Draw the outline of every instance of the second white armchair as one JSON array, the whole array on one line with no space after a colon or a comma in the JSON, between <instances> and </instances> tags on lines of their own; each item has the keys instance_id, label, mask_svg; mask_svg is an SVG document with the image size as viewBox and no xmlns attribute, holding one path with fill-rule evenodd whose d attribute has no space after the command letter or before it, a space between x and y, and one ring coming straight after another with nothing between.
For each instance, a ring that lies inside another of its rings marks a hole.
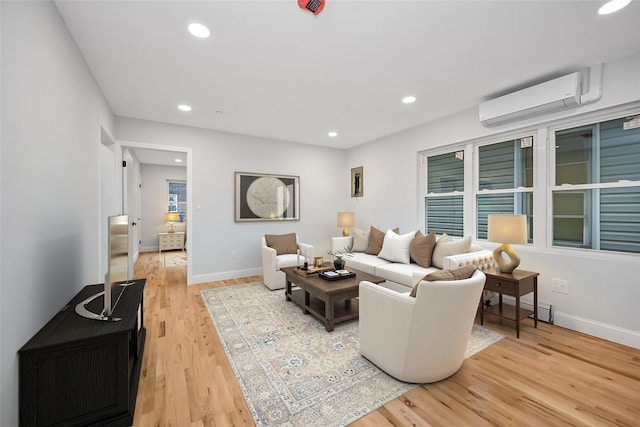
<instances>
[{"instance_id":1,"label":"second white armchair","mask_svg":"<svg viewBox=\"0 0 640 427\"><path fill-rule=\"evenodd\" d=\"M413 297L408 293L400 293L366 281L360 282L359 297L359 315L360 353L388 374L402 381L413 383L430 383L444 379L454 374L462 365L486 277L481 271L476 270L469 279L446 281L420 281L417 288L417 296Z\"/></svg>"}]
</instances>

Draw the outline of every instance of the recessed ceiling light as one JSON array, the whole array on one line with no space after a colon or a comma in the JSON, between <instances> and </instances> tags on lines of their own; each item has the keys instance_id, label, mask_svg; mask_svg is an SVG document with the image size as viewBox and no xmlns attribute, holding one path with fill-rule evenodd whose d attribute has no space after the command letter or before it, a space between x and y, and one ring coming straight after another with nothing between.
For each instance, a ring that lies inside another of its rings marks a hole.
<instances>
[{"instance_id":1,"label":"recessed ceiling light","mask_svg":"<svg viewBox=\"0 0 640 427\"><path fill-rule=\"evenodd\" d=\"M629 4L632 0L611 0L606 3L598 9L598 14L603 15L610 14L615 12L623 8Z\"/></svg>"},{"instance_id":2,"label":"recessed ceiling light","mask_svg":"<svg viewBox=\"0 0 640 427\"><path fill-rule=\"evenodd\" d=\"M196 37L201 38L206 38L210 36L210 30L205 26L201 24L197 23L192 23L188 25L188 29L191 34Z\"/></svg>"},{"instance_id":3,"label":"recessed ceiling light","mask_svg":"<svg viewBox=\"0 0 640 427\"><path fill-rule=\"evenodd\" d=\"M328 133L328 136L333 138L334 137L335 137L339 134L337 133L338 132L332 131Z\"/></svg>"},{"instance_id":4,"label":"recessed ceiling light","mask_svg":"<svg viewBox=\"0 0 640 427\"><path fill-rule=\"evenodd\" d=\"M403 103L408 104L412 103L416 101L416 97L414 96L407 96L402 99L402 101Z\"/></svg>"},{"instance_id":5,"label":"recessed ceiling light","mask_svg":"<svg viewBox=\"0 0 640 427\"><path fill-rule=\"evenodd\" d=\"M188 105L183 104L179 104L177 108L182 111L188 112L192 110L192 107Z\"/></svg>"},{"instance_id":6,"label":"recessed ceiling light","mask_svg":"<svg viewBox=\"0 0 640 427\"><path fill-rule=\"evenodd\" d=\"M182 161L182 159L178 158L177 158L173 160L177 163L181 163Z\"/></svg>"}]
</instances>

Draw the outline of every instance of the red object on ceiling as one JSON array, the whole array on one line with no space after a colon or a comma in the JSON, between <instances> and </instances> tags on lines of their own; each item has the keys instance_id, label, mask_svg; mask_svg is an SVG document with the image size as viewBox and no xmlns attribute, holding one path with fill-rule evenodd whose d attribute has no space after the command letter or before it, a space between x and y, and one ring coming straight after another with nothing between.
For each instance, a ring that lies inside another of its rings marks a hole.
<instances>
[{"instance_id":1,"label":"red object on ceiling","mask_svg":"<svg viewBox=\"0 0 640 427\"><path fill-rule=\"evenodd\" d=\"M301 9L308 11L314 14L314 15L318 15L323 9L325 4L325 0L298 0L298 4Z\"/></svg>"}]
</instances>

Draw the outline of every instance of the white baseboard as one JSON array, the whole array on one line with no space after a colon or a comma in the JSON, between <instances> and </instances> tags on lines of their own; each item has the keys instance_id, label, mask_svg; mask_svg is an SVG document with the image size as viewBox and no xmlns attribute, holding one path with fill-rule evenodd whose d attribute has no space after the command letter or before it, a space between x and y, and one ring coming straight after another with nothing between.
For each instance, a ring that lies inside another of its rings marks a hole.
<instances>
[{"instance_id":1,"label":"white baseboard","mask_svg":"<svg viewBox=\"0 0 640 427\"><path fill-rule=\"evenodd\" d=\"M634 331L603 323L562 312L556 311L554 314L554 324L566 328L631 347L640 349L640 332Z\"/></svg>"},{"instance_id":2,"label":"white baseboard","mask_svg":"<svg viewBox=\"0 0 640 427\"><path fill-rule=\"evenodd\" d=\"M236 270L214 273L198 275L192 275L188 285L192 285L202 283L224 280L253 276L262 274L262 268L251 268L253 269Z\"/></svg>"},{"instance_id":3,"label":"white baseboard","mask_svg":"<svg viewBox=\"0 0 640 427\"><path fill-rule=\"evenodd\" d=\"M620 344L635 348L640 349L640 332L627 329L558 311L554 311L552 305L538 301L538 320L607 340ZM515 304L515 298L503 295L503 303L513 305ZM521 307L532 310L533 304L528 301L521 300ZM498 304L498 298L496 294L490 299L492 305Z\"/></svg>"}]
</instances>

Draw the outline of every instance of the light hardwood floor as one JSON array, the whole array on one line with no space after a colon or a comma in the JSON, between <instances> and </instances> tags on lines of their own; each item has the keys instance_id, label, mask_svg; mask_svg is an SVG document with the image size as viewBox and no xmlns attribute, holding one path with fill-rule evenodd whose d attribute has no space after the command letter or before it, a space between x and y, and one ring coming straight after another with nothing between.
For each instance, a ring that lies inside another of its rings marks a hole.
<instances>
[{"instance_id":1,"label":"light hardwood floor","mask_svg":"<svg viewBox=\"0 0 640 427\"><path fill-rule=\"evenodd\" d=\"M505 334L506 338L465 361L460 371L444 381L420 386L355 422L353 426L550 426L557 425L596 426L640 426L640 351L540 322L535 330L531 320L522 321L520 339L516 339L513 324L503 324L489 314L484 326ZM254 424L206 309L199 295L200 290L262 280L257 276L190 286L186 287L186 267L163 268L162 255L143 252L136 263L135 278L146 277L144 312L147 335L133 426L241 426Z\"/></svg>"}]
</instances>

